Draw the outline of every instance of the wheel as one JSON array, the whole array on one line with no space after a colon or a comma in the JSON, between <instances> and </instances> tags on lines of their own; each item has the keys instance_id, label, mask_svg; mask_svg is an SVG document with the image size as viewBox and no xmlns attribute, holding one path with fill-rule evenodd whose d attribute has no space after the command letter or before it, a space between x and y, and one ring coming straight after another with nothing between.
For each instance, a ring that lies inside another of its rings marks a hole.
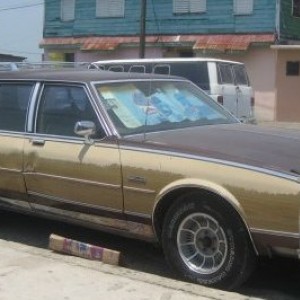
<instances>
[{"instance_id":1,"label":"wheel","mask_svg":"<svg viewBox=\"0 0 300 300\"><path fill-rule=\"evenodd\" d=\"M235 211L226 203L217 197L210 195L196 192L183 196L174 203L168 211L165 218L162 231L162 245L165 255L167 261L172 268L186 279L199 284L217 288L230 290L236 288L246 280L251 273L255 265L256 257L247 232L244 225Z\"/></svg>"}]
</instances>

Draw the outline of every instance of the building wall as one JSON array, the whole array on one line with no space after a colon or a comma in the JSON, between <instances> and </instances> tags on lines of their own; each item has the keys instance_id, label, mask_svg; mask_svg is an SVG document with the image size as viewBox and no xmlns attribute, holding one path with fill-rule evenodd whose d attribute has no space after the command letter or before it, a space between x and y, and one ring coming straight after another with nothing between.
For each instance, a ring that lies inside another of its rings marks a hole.
<instances>
[{"instance_id":1,"label":"building wall","mask_svg":"<svg viewBox=\"0 0 300 300\"><path fill-rule=\"evenodd\" d=\"M207 0L207 9L205 13L197 14L173 14L173 0L154 0L148 1L147 12L147 19L146 28L147 34L212 34L216 33L220 34L225 33L257 33L274 32L276 11L276 1L272 0L264 0L254 1L254 10L252 15L242 15L238 16L233 14L233 0ZM125 17L119 18L96 18L96 0L77 0L76 5L75 20L70 22L62 22L60 16L60 1L45 0L45 14L44 37L67 36L93 36L97 35L106 36L138 35L140 30L140 5L141 1L131 0L125 0Z\"/></svg>"},{"instance_id":2,"label":"building wall","mask_svg":"<svg viewBox=\"0 0 300 300\"><path fill-rule=\"evenodd\" d=\"M74 54L75 62L92 62L100 60L128 59L133 58L138 58L139 54L139 48L122 48L115 51L93 51L95 52L89 51L83 52L79 50L74 50ZM62 58L65 50L45 50L45 61L49 61L53 60L53 54L58 58L57 60L63 61ZM146 58L158 58L163 57L163 52L161 48L146 48Z\"/></svg>"},{"instance_id":3,"label":"building wall","mask_svg":"<svg viewBox=\"0 0 300 300\"><path fill-rule=\"evenodd\" d=\"M277 121L300 122L300 79L299 75L297 76L286 76L286 65L287 61L300 62L300 50L278 50L277 72L276 74L277 96Z\"/></svg>"},{"instance_id":4,"label":"building wall","mask_svg":"<svg viewBox=\"0 0 300 300\"><path fill-rule=\"evenodd\" d=\"M292 14L293 7L292 6L293 2L292 0L286 1L288 0L281 0L281 9L280 7L281 14L280 35L281 39L287 39L300 40L300 18L298 17L294 17Z\"/></svg>"}]
</instances>

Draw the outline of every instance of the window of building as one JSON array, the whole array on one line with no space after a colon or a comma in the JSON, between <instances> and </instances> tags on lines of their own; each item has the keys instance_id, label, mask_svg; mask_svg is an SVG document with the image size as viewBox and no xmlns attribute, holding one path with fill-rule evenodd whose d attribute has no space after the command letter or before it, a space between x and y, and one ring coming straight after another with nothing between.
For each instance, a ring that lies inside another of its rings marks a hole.
<instances>
[{"instance_id":1,"label":"window of building","mask_svg":"<svg viewBox=\"0 0 300 300\"><path fill-rule=\"evenodd\" d=\"M288 61L286 64L286 75L289 76L299 76L299 61Z\"/></svg>"},{"instance_id":2,"label":"window of building","mask_svg":"<svg viewBox=\"0 0 300 300\"><path fill-rule=\"evenodd\" d=\"M64 61L67 62L75 62L75 54L73 53L65 53L64 56Z\"/></svg>"},{"instance_id":3,"label":"window of building","mask_svg":"<svg viewBox=\"0 0 300 300\"><path fill-rule=\"evenodd\" d=\"M61 0L61 20L64 21L71 21L75 19L75 0Z\"/></svg>"},{"instance_id":4,"label":"window of building","mask_svg":"<svg viewBox=\"0 0 300 300\"><path fill-rule=\"evenodd\" d=\"M248 15L253 13L254 0L234 0L233 5L234 5L233 10L234 8L234 14L237 15Z\"/></svg>"},{"instance_id":5,"label":"window of building","mask_svg":"<svg viewBox=\"0 0 300 300\"><path fill-rule=\"evenodd\" d=\"M125 0L96 0L96 16L99 17L105 18L106 17L124 17L125 3L124 5Z\"/></svg>"},{"instance_id":6,"label":"window of building","mask_svg":"<svg viewBox=\"0 0 300 300\"><path fill-rule=\"evenodd\" d=\"M0 83L0 130L14 131L19 132L24 132L25 128L27 109L31 93L33 88L33 84L9 83Z\"/></svg>"},{"instance_id":7,"label":"window of building","mask_svg":"<svg viewBox=\"0 0 300 300\"><path fill-rule=\"evenodd\" d=\"M300 17L300 0L293 0L293 9L292 13L294 17Z\"/></svg>"},{"instance_id":8,"label":"window of building","mask_svg":"<svg viewBox=\"0 0 300 300\"><path fill-rule=\"evenodd\" d=\"M206 12L206 0L173 0L173 12L176 14L195 13L201 13Z\"/></svg>"}]
</instances>

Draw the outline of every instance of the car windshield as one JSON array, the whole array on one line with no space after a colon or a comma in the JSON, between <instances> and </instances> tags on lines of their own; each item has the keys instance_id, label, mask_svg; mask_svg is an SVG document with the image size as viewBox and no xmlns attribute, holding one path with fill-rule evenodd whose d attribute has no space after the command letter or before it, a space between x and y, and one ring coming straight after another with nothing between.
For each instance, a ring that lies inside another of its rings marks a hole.
<instances>
[{"instance_id":1,"label":"car windshield","mask_svg":"<svg viewBox=\"0 0 300 300\"><path fill-rule=\"evenodd\" d=\"M96 89L104 107L119 133L121 136L143 133L178 129L188 127L216 124L225 124L239 122L201 90L190 82L181 80L154 80L148 81L142 80L138 81L117 82L100 84L96 84Z\"/></svg>"}]
</instances>

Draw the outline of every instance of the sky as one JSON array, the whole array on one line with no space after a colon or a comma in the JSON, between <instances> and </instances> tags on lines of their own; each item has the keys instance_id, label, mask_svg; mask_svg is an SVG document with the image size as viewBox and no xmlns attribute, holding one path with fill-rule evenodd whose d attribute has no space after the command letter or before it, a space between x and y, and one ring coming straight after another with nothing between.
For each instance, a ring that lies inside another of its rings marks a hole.
<instances>
[{"instance_id":1,"label":"sky","mask_svg":"<svg viewBox=\"0 0 300 300\"><path fill-rule=\"evenodd\" d=\"M43 28L44 8L43 4L44 0L0 0L0 53L26 57L27 61L31 61L33 62L42 60L42 54L43 50L39 48L39 43L41 42L43 34Z\"/></svg>"}]
</instances>

